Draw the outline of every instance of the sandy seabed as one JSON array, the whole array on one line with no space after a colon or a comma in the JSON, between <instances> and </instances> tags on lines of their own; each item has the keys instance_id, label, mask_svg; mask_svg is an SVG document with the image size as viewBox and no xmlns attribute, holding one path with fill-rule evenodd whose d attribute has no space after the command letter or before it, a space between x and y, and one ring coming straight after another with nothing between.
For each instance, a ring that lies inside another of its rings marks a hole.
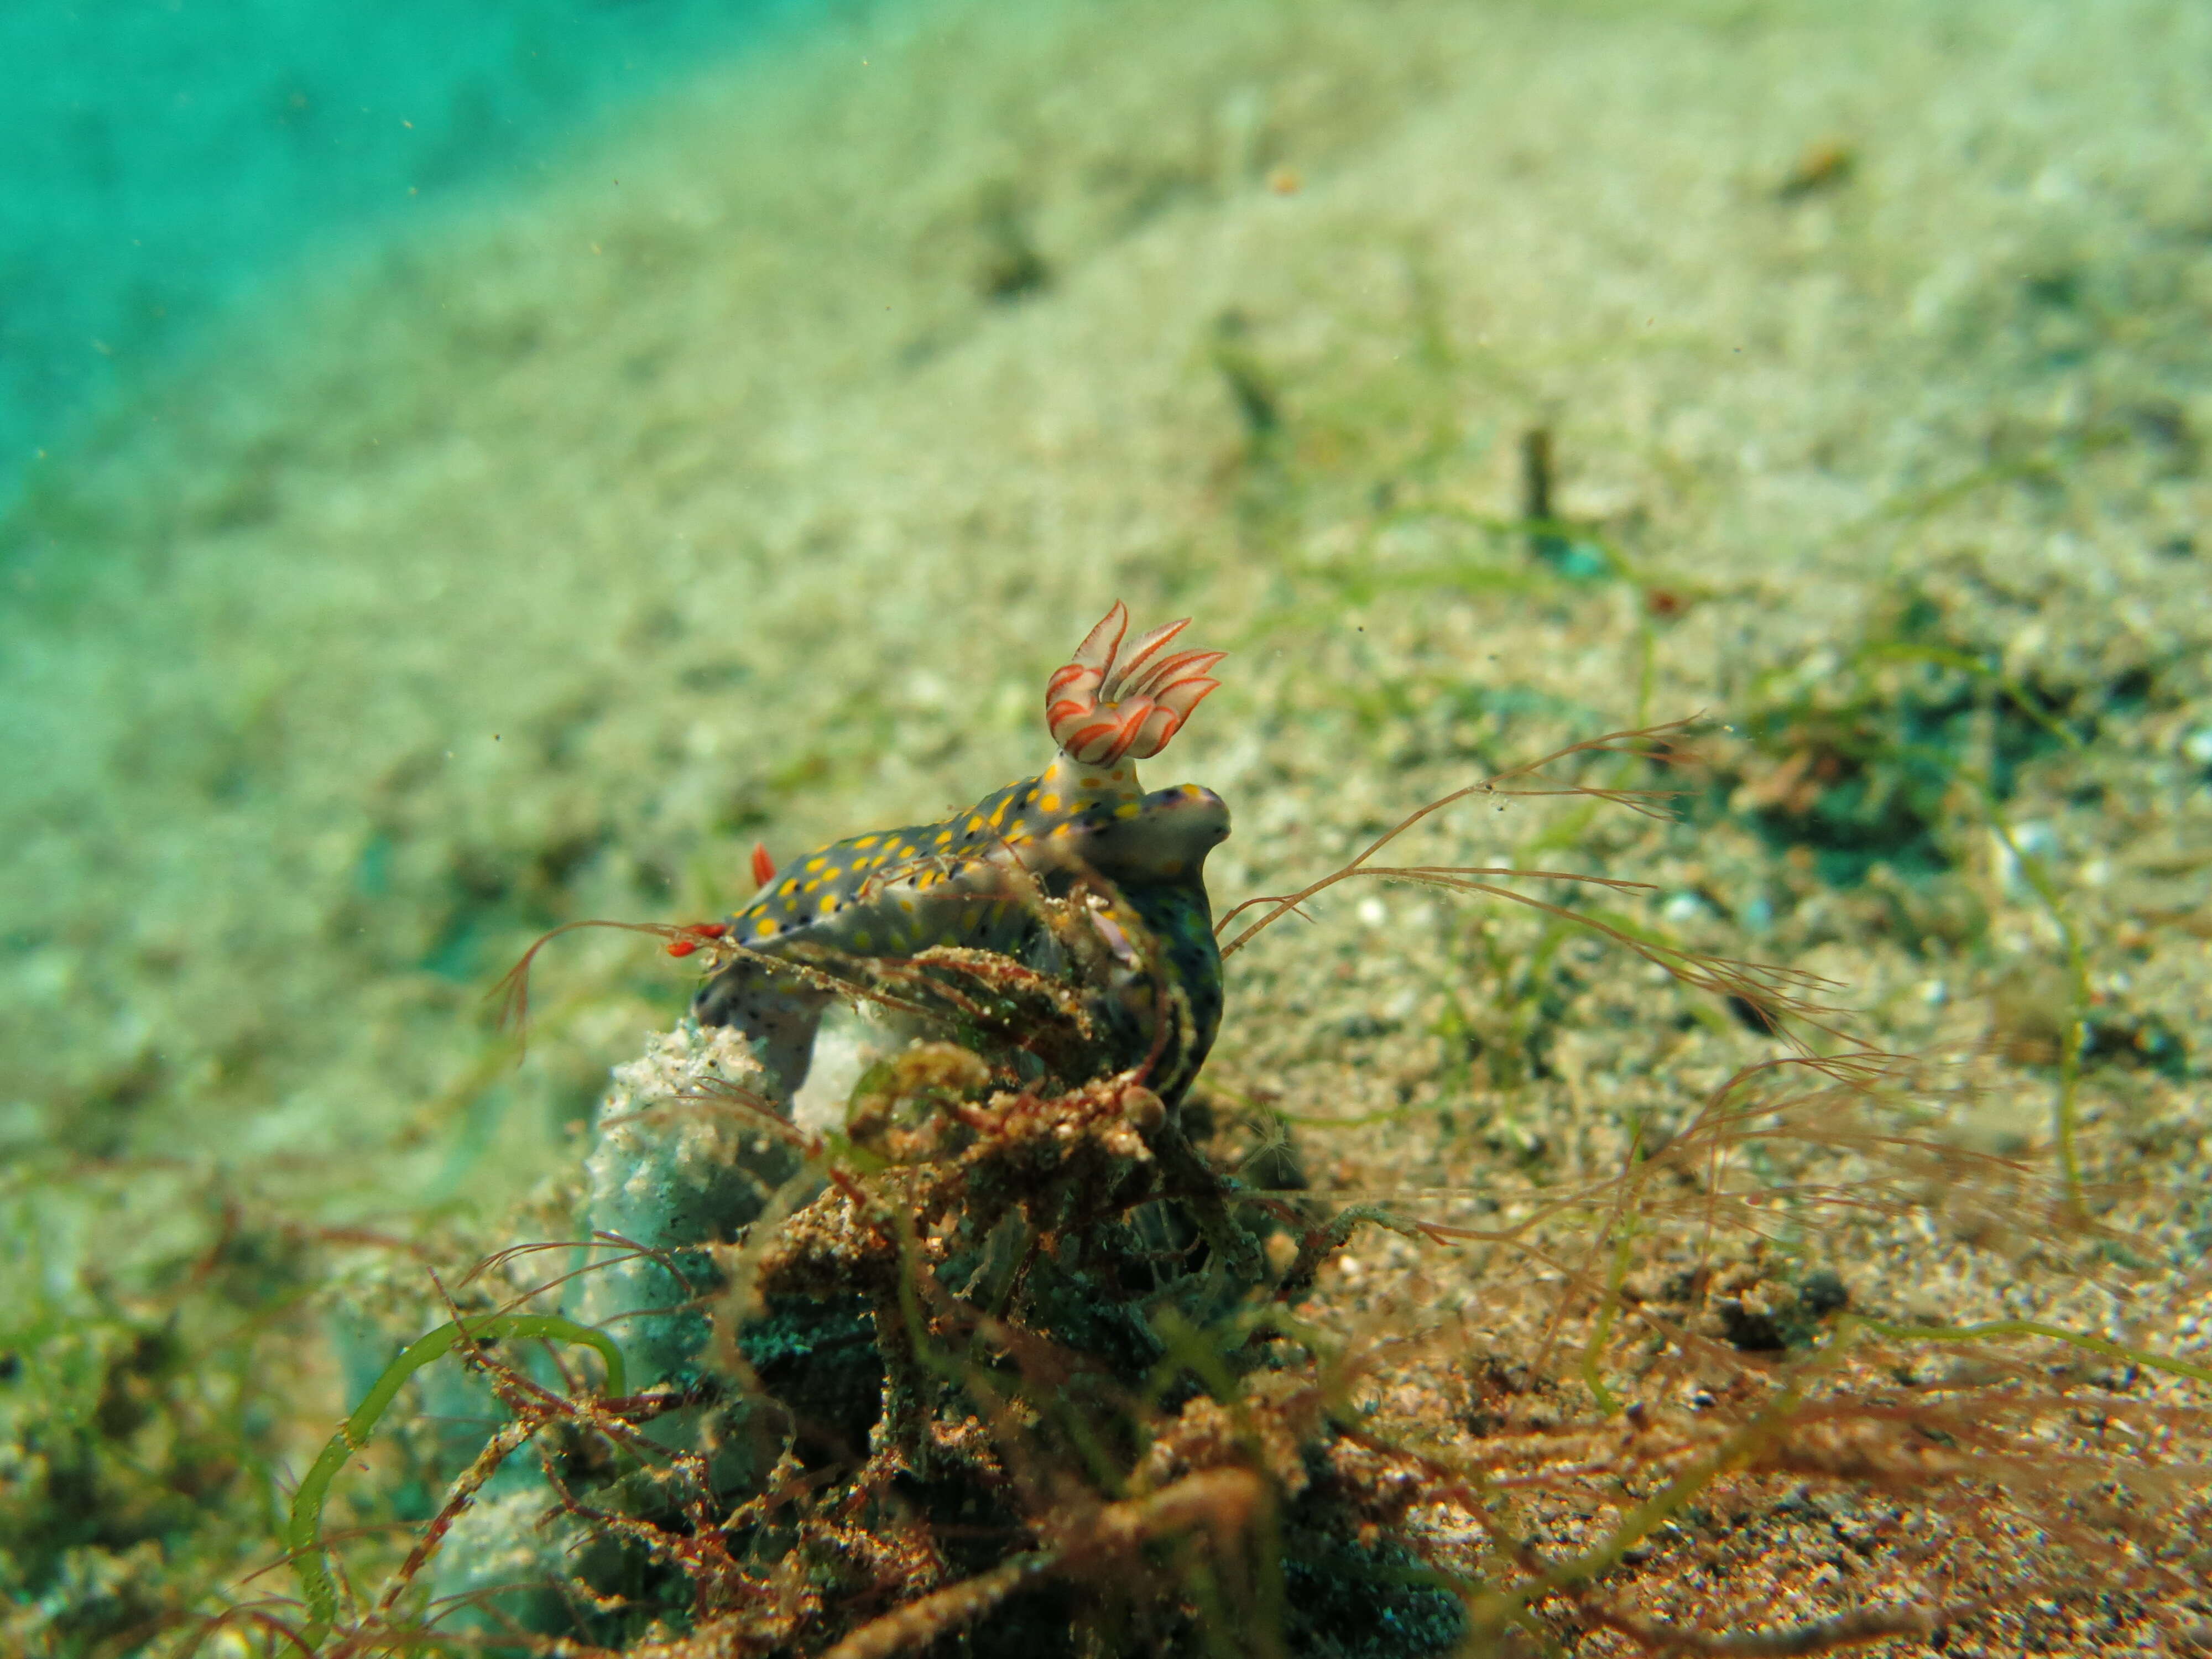
<instances>
[{"instance_id":1,"label":"sandy seabed","mask_svg":"<svg viewBox=\"0 0 2212 1659\"><path fill-rule=\"evenodd\" d=\"M25 1332L139 1297L243 1227L341 1255L370 1235L465 1263L531 1194L568 1177L605 1072L681 1010L688 981L626 935L580 935L545 963L526 1066L483 1024L483 994L536 931L581 916L693 920L740 901L755 838L781 855L864 826L927 819L1042 763L1037 690L1110 599L1233 651L1223 686L1153 773L1218 788L1237 826L1211 867L1217 904L1318 876L1421 800L1581 737L1705 711L1711 811L1663 829L1589 830L1538 802L1471 811L1425 833L1424 862L1575 864L1657 887L1638 913L1696 946L1821 972L1882 1047L1956 1056L1960 1144L2045 1167L2074 940L2100 1018L2081 1089L2084 1161L2119 1255L2057 1266L1942 1212L1819 1247L1858 1304L1927 1323L2037 1316L2204 1364L2212 771L2203 434L2212 430L2212 15L2189 5L1133 4L866 9L760 51L574 149L555 185L475 200L410 240L317 268L43 469L5 537L0 1136L18 1170L9 1202L41 1270L10 1317ZM1536 923L1381 887L1332 895L1237 957L1212 1085L1222 1102L1388 1125L1302 1142L1316 1177L1346 1190L1495 1189L1591 1174L1772 1044L1617 963L1576 959L1550 1001L1513 978ZM1414 1283L1506 1352L1540 1326L1559 1285L1391 1249L1354 1252L1322 1295L1347 1321ZM2051 1603L2048 1651L2157 1650L2212 1614L2086 1613ZM1954 775L1912 781L1942 673L1967 687ZM1528 434L1557 457L1550 562L1523 544ZM325 1422L348 1384L300 1324L295 1401ZM1838 866L1820 791L1856 787L1875 854ZM1662 1556L1649 1606L1701 1617ZM2203 1407L2203 1387L2168 1379L2160 1407ZM2027 1644L1993 1625L1952 1651Z\"/></svg>"}]
</instances>

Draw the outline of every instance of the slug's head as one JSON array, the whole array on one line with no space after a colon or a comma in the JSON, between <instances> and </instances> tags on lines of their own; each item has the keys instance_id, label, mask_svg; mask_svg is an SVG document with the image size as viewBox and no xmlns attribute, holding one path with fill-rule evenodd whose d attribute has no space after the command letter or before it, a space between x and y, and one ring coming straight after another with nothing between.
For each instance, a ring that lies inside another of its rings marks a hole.
<instances>
[{"instance_id":1,"label":"slug's head","mask_svg":"<svg viewBox=\"0 0 2212 1659\"><path fill-rule=\"evenodd\" d=\"M1200 881L1205 858L1231 834L1228 808L1218 794L1196 785L1185 784L1114 803L1100 803L1072 817L1046 837L1055 856L1095 870L1126 888Z\"/></svg>"},{"instance_id":2,"label":"slug's head","mask_svg":"<svg viewBox=\"0 0 2212 1659\"><path fill-rule=\"evenodd\" d=\"M1046 722L1060 750L1049 776L1076 798L1126 802L1139 796L1133 763L1160 753L1201 700L1218 685L1208 672L1227 653L1204 650L1159 654L1188 623L1188 617L1164 625L1124 644L1128 619L1125 606L1118 601L1079 646L1074 659L1052 675L1046 691Z\"/></svg>"}]
</instances>

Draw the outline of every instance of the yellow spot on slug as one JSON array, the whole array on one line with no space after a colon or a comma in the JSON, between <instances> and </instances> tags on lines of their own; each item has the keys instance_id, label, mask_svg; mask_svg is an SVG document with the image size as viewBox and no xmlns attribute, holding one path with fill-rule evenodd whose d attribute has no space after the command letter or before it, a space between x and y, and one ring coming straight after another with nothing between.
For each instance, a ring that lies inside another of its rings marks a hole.
<instances>
[{"instance_id":1,"label":"yellow spot on slug","mask_svg":"<svg viewBox=\"0 0 2212 1659\"><path fill-rule=\"evenodd\" d=\"M841 878L843 873L842 870L837 866L832 866L823 872L822 879L827 881L834 881Z\"/></svg>"},{"instance_id":2,"label":"yellow spot on slug","mask_svg":"<svg viewBox=\"0 0 2212 1659\"><path fill-rule=\"evenodd\" d=\"M755 931L757 937L766 938L774 936L778 931L777 924L773 921L764 917L757 922Z\"/></svg>"},{"instance_id":3,"label":"yellow spot on slug","mask_svg":"<svg viewBox=\"0 0 2212 1659\"><path fill-rule=\"evenodd\" d=\"M823 856L815 856L806 860L804 866L805 870L811 872L817 872L823 869L827 860Z\"/></svg>"},{"instance_id":4,"label":"yellow spot on slug","mask_svg":"<svg viewBox=\"0 0 2212 1659\"><path fill-rule=\"evenodd\" d=\"M860 930L854 933L850 937L850 945L856 950L865 951L870 950L873 944L872 935L867 930Z\"/></svg>"},{"instance_id":5,"label":"yellow spot on slug","mask_svg":"<svg viewBox=\"0 0 2212 1659\"><path fill-rule=\"evenodd\" d=\"M819 914L825 915L833 914L840 908L842 901L838 896L832 894L827 896L823 899L820 908Z\"/></svg>"},{"instance_id":6,"label":"yellow spot on slug","mask_svg":"<svg viewBox=\"0 0 2212 1659\"><path fill-rule=\"evenodd\" d=\"M1128 801L1119 805L1115 810L1114 816L1118 818L1125 819L1137 816L1140 810L1139 804L1134 801Z\"/></svg>"},{"instance_id":7,"label":"yellow spot on slug","mask_svg":"<svg viewBox=\"0 0 2212 1659\"><path fill-rule=\"evenodd\" d=\"M1058 794L1048 793L1041 796L1038 805L1042 811L1048 813L1058 813L1061 809L1061 803Z\"/></svg>"},{"instance_id":8,"label":"yellow spot on slug","mask_svg":"<svg viewBox=\"0 0 2212 1659\"><path fill-rule=\"evenodd\" d=\"M878 838L874 834L855 839L851 844L854 849L866 849L874 845Z\"/></svg>"}]
</instances>

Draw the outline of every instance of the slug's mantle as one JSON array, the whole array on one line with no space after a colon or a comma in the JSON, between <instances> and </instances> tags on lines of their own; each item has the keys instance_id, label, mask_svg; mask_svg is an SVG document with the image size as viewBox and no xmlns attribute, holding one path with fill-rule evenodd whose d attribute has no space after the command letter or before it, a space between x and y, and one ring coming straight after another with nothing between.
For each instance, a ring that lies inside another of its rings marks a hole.
<instances>
[{"instance_id":1,"label":"slug's mantle","mask_svg":"<svg viewBox=\"0 0 2212 1659\"><path fill-rule=\"evenodd\" d=\"M1207 673L1226 653L1207 650L1158 654L1188 623L1179 619L1124 644L1128 613L1118 601L1047 684L1045 720L1059 750L1043 774L1006 786L947 820L857 836L817 849L772 872L757 896L719 929L730 949L693 1000L702 1026L732 1026L757 1045L766 1069L787 1100L806 1078L822 1015L836 994L817 969L841 960L908 961L942 949L992 951L1049 975L1065 968L1065 945L1043 921L1038 901L1063 899L1079 887L1103 888L1135 915L1139 939L1112 918L1116 904L1103 897L1091 908L1098 935L1131 969L1131 1008L1121 1011L1116 1059L1126 1066L1157 1055L1152 1085L1171 1103L1189 1084L1218 1029L1221 969L1203 877L1204 860L1229 834L1228 807L1213 792L1190 783L1145 793L1134 763L1158 755L1217 684ZM1188 1030L1160 1055L1157 1018L1137 982L1163 989L1187 1012Z\"/></svg>"}]
</instances>

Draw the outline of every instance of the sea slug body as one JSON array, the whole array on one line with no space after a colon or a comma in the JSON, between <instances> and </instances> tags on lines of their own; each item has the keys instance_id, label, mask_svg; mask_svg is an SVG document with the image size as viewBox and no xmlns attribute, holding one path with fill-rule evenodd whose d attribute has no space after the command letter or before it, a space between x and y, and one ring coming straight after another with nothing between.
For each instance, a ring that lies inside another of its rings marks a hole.
<instances>
[{"instance_id":1,"label":"sea slug body","mask_svg":"<svg viewBox=\"0 0 2212 1659\"><path fill-rule=\"evenodd\" d=\"M693 1000L702 1026L731 1026L757 1044L764 1066L787 1097L805 1079L821 1017L835 994L775 960L805 958L808 945L852 957L909 957L936 946L992 951L1042 968L1054 965L1031 896L1061 896L1087 875L1108 882L1152 936L1160 974L1188 1007L1188 1032L1152 1086L1171 1102L1194 1076L1219 1024L1222 971L1203 875L1204 860L1230 833L1227 805L1212 792L1189 783L1146 793L1137 781L1136 762L1158 755L1217 683L1207 673L1226 653L1202 650L1160 654L1188 622L1175 621L1123 645L1127 614L1118 601L1047 684L1047 724L1060 750L1046 772L995 791L952 818L843 839L788 863L721 930L738 952L714 972ZM1100 910L1094 923L1103 940L1125 959L1133 951L1109 914Z\"/></svg>"}]
</instances>

